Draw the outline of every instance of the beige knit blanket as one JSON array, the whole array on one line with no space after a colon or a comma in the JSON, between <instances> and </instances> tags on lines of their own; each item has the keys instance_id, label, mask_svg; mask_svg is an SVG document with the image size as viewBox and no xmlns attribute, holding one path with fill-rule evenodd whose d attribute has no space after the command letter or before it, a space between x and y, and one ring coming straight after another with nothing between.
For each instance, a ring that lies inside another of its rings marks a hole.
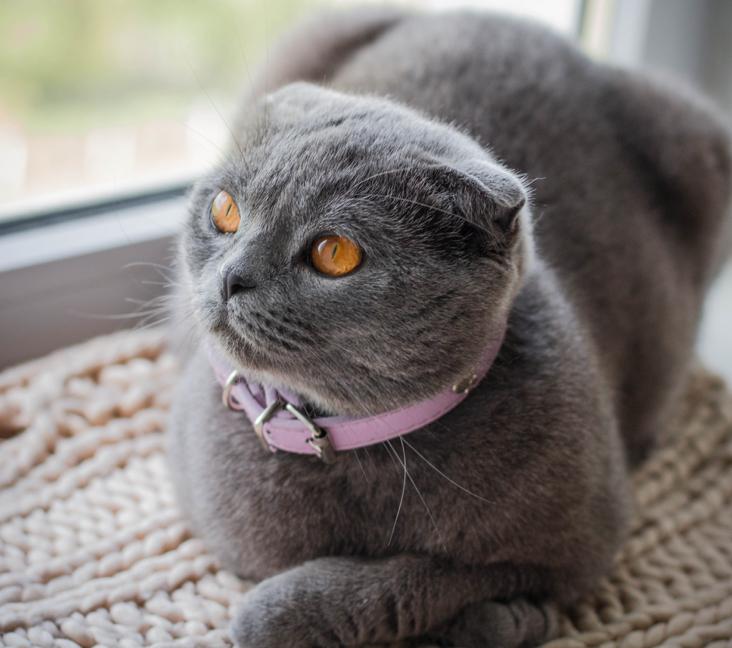
<instances>
[{"instance_id":1,"label":"beige knit blanket","mask_svg":"<svg viewBox=\"0 0 732 648\"><path fill-rule=\"evenodd\" d=\"M242 592L250 585L221 570L202 542L191 536L175 505L165 466L163 437L175 368L158 332L135 332L101 338L0 374L0 644L7 646L231 646L226 626ZM595 594L563 619L563 638L551 643L552 648L590 646L732 646L732 398L718 380L700 371L690 383L682 425L667 433L664 446L634 479L640 508L631 538L618 558L613 574L599 585Z\"/></svg>"}]
</instances>

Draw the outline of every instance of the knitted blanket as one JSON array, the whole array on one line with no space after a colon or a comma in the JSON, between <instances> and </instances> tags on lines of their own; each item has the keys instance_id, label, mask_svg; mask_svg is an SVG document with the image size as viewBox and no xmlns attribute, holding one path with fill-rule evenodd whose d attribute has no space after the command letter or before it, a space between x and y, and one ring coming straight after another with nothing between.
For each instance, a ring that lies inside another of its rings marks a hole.
<instances>
[{"instance_id":1,"label":"knitted blanket","mask_svg":"<svg viewBox=\"0 0 732 648\"><path fill-rule=\"evenodd\" d=\"M158 332L117 333L0 373L0 645L74 648L78 646L231 646L226 627L240 596L250 585L221 570L201 541L191 536L176 506L166 473L163 435L176 367ZM551 642L550 647L617 646L638 648L656 646L732 646L732 399L719 380L699 370L690 381L683 419L676 429L666 431L662 447L634 478L639 508L632 535L617 559L613 573L598 586L595 594L564 616L561 639Z\"/></svg>"}]
</instances>

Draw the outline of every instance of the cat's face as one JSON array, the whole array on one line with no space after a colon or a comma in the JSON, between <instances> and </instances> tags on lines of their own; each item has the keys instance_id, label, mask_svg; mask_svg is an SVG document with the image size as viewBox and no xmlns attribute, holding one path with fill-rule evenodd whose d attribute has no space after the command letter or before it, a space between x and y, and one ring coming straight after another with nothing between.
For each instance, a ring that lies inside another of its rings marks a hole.
<instances>
[{"instance_id":1,"label":"cat's face","mask_svg":"<svg viewBox=\"0 0 732 648\"><path fill-rule=\"evenodd\" d=\"M430 396L465 374L487 346L501 335L510 302L520 281L530 246L524 190L517 178L498 165L472 140L445 126L434 124L410 111L381 100L348 97L301 83L269 96L247 122L231 157L194 189L190 217L180 243L183 282L199 322L246 374L255 379L294 390L326 412L361 415L385 410ZM311 250L324 236L339 236L355 244L346 259L351 272L335 277ZM238 223L229 219L222 233L212 217L212 203L229 195L240 216ZM226 290L226 280L233 276L239 281L234 290Z\"/></svg>"}]
</instances>

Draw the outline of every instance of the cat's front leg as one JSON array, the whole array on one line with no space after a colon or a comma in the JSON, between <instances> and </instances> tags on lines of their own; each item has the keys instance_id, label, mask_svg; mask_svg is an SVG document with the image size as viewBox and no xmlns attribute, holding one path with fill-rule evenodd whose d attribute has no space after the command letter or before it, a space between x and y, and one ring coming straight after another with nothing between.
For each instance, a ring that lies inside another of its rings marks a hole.
<instances>
[{"instance_id":1,"label":"cat's front leg","mask_svg":"<svg viewBox=\"0 0 732 648\"><path fill-rule=\"evenodd\" d=\"M244 648L329 648L391 642L428 635L438 640L459 639L463 648L473 648L464 641L472 636L481 641L474 646L496 645L506 648L547 640L554 625L545 618L536 617L537 609L528 604L511 606L486 602L492 599L511 600L522 594L541 589L544 575L535 570L503 564L481 567L463 566L429 557L399 555L383 559L329 558L317 559L263 581L247 593L233 623L232 631L237 644ZM515 614L528 613L526 620L517 620ZM486 632L473 631L477 622ZM487 644L486 637L492 638L493 643Z\"/></svg>"}]
</instances>

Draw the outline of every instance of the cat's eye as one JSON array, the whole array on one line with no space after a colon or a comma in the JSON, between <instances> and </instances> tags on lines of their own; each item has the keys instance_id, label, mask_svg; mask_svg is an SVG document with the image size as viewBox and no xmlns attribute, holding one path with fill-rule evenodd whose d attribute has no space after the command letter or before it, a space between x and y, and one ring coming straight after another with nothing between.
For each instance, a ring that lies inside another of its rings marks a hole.
<instances>
[{"instance_id":1,"label":"cat's eye","mask_svg":"<svg viewBox=\"0 0 732 648\"><path fill-rule=\"evenodd\" d=\"M312 264L317 271L327 276L338 277L345 275L353 271L362 263L362 250L356 243L347 237L335 235L327 235L318 238L313 242L310 252Z\"/></svg>"},{"instance_id":2,"label":"cat's eye","mask_svg":"<svg viewBox=\"0 0 732 648\"><path fill-rule=\"evenodd\" d=\"M237 231L240 221L240 215L239 210L232 196L227 192L222 190L215 197L211 205L211 220L215 227L222 233L232 233Z\"/></svg>"}]
</instances>

